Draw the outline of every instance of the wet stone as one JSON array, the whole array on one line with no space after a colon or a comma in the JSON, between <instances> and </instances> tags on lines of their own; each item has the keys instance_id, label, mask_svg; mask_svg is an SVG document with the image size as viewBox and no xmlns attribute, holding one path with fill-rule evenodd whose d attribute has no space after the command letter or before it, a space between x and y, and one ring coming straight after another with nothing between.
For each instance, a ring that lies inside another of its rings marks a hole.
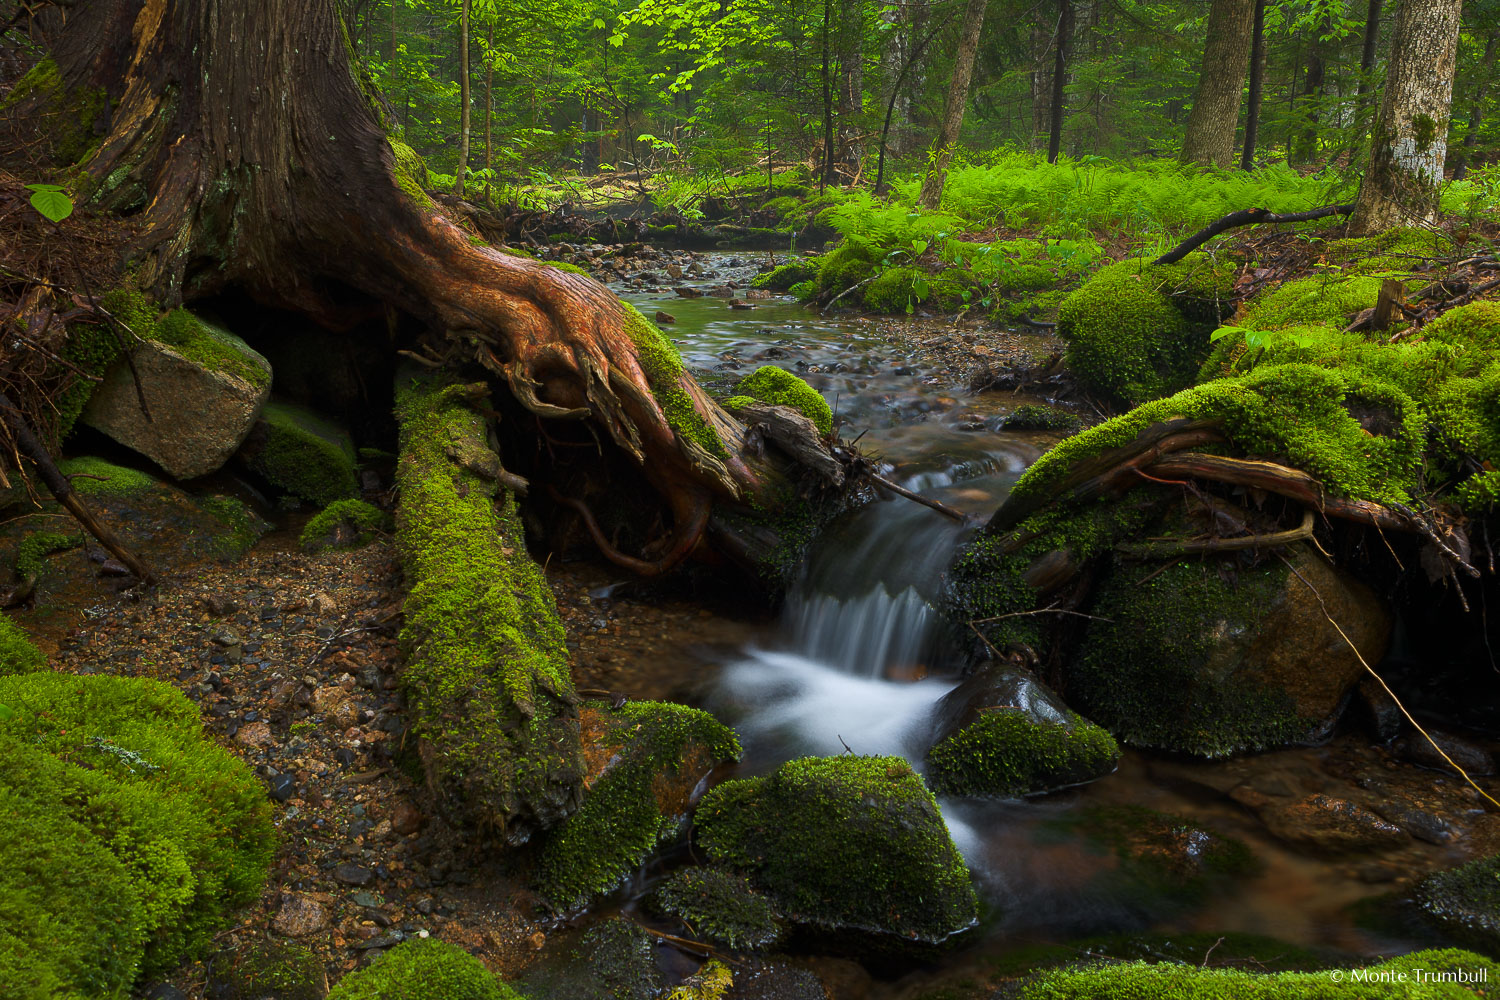
<instances>
[{"instance_id":1,"label":"wet stone","mask_svg":"<svg viewBox=\"0 0 1500 1000\"><path fill-rule=\"evenodd\" d=\"M344 863L334 867L333 876L340 882L350 885L362 886L370 883L374 877L374 873L371 869L351 863Z\"/></svg>"},{"instance_id":2,"label":"wet stone","mask_svg":"<svg viewBox=\"0 0 1500 1000\"><path fill-rule=\"evenodd\" d=\"M300 895L287 895L283 900L273 921L273 928L277 933L290 937L301 937L318 932L328 925L329 917L327 911L316 901Z\"/></svg>"}]
</instances>

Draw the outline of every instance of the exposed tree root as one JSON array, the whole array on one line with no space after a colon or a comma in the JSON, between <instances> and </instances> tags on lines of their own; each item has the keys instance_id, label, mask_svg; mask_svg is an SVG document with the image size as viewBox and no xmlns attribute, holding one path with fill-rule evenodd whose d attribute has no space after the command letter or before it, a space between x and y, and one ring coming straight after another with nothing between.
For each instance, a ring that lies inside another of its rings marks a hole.
<instances>
[{"instance_id":1,"label":"exposed tree root","mask_svg":"<svg viewBox=\"0 0 1500 1000\"><path fill-rule=\"evenodd\" d=\"M1298 527L1284 531L1227 538L1181 539L1118 544L1115 551L1128 557L1147 559L1164 559L1187 555L1269 548L1292 544L1312 537L1315 523L1315 515L1311 509L1304 509L1302 521Z\"/></svg>"},{"instance_id":2,"label":"exposed tree root","mask_svg":"<svg viewBox=\"0 0 1500 1000\"><path fill-rule=\"evenodd\" d=\"M707 492L695 492L688 501L687 516L679 521L668 551L660 559L649 561L620 552L605 536L588 506L581 500L565 496L549 485L549 491L555 500L578 513L596 546L609 561L642 576L658 576L670 571L692 552L702 537L707 526L711 507Z\"/></svg>"}]
</instances>

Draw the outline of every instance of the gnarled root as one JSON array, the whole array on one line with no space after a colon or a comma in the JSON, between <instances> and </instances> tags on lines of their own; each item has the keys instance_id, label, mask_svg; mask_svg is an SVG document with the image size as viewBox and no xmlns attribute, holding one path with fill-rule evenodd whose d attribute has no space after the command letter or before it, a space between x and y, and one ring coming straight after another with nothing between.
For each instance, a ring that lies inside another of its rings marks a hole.
<instances>
[{"instance_id":1,"label":"gnarled root","mask_svg":"<svg viewBox=\"0 0 1500 1000\"><path fill-rule=\"evenodd\" d=\"M673 504L678 521L669 550L660 559L649 561L622 553L609 542L587 505L581 500L564 496L554 488L548 487L553 498L578 513L591 537L603 555L613 563L642 576L658 576L670 571L691 553L701 539L707 526L711 507L710 498L706 491L694 491L680 502Z\"/></svg>"}]
</instances>

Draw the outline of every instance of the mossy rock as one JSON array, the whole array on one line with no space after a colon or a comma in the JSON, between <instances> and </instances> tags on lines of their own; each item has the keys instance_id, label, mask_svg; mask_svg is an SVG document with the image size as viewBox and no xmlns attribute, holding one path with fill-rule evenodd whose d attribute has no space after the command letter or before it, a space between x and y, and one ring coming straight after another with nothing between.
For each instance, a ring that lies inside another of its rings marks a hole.
<instances>
[{"instance_id":1,"label":"mossy rock","mask_svg":"<svg viewBox=\"0 0 1500 1000\"><path fill-rule=\"evenodd\" d=\"M1006 416L1000 424L1000 429L1007 431L1054 431L1066 433L1074 433L1082 428L1084 422L1077 416L1067 411L1045 404L1024 404Z\"/></svg>"},{"instance_id":2,"label":"mossy rock","mask_svg":"<svg viewBox=\"0 0 1500 1000\"><path fill-rule=\"evenodd\" d=\"M711 959L689 978L666 994L664 1000L726 1000L734 984L734 976L728 966L716 959Z\"/></svg>"},{"instance_id":3,"label":"mossy rock","mask_svg":"<svg viewBox=\"0 0 1500 1000\"><path fill-rule=\"evenodd\" d=\"M722 461L728 458L728 452L721 438L698 411L685 385L686 373L680 352L664 334L631 305L623 303L625 330L637 350L637 357L654 397L677 437L679 445L693 462L703 468L723 471Z\"/></svg>"},{"instance_id":4,"label":"mossy rock","mask_svg":"<svg viewBox=\"0 0 1500 1000\"><path fill-rule=\"evenodd\" d=\"M965 863L953 844L933 796L910 766L901 758L846 756L792 760L767 776L726 782L708 792L695 815L697 842L712 861L747 874L791 921L834 933L862 932L929 944L941 942L975 923L978 902Z\"/></svg>"},{"instance_id":5,"label":"mossy rock","mask_svg":"<svg viewBox=\"0 0 1500 1000\"><path fill-rule=\"evenodd\" d=\"M1046 792L1095 780L1114 771L1121 753L1111 734L1076 714L1026 670L991 661L945 696L936 707L936 740L929 753L928 780L938 794L989 797L1012 797Z\"/></svg>"},{"instance_id":6,"label":"mossy rock","mask_svg":"<svg viewBox=\"0 0 1500 1000\"><path fill-rule=\"evenodd\" d=\"M832 433L832 410L824 397L799 377L776 366L763 366L740 381L731 399L748 398L772 405L788 406L807 416L824 436Z\"/></svg>"},{"instance_id":7,"label":"mossy rock","mask_svg":"<svg viewBox=\"0 0 1500 1000\"><path fill-rule=\"evenodd\" d=\"M1379 662L1389 638L1391 620L1369 588L1329 565L1306 544L1286 550L1295 572L1278 560L1250 568L1223 559L1160 565L1121 562L1099 589L1080 648L1067 669L1066 688L1076 703L1126 744L1215 758L1302 742L1326 730L1363 672L1362 664L1324 614L1324 606L1369 663Z\"/></svg>"},{"instance_id":8,"label":"mossy rock","mask_svg":"<svg viewBox=\"0 0 1500 1000\"><path fill-rule=\"evenodd\" d=\"M846 239L840 246L821 257L818 262L817 285L819 292L830 297L846 290L874 274L880 259L879 251L868 244L859 241Z\"/></svg>"},{"instance_id":9,"label":"mossy rock","mask_svg":"<svg viewBox=\"0 0 1500 1000\"><path fill-rule=\"evenodd\" d=\"M816 260L798 259L776 267L772 270L758 275L751 281L752 287L780 291L787 291L797 284L813 280L818 275L818 264Z\"/></svg>"},{"instance_id":10,"label":"mossy rock","mask_svg":"<svg viewBox=\"0 0 1500 1000\"><path fill-rule=\"evenodd\" d=\"M739 759L742 750L734 733L707 713L675 703L629 702L613 712L602 702L588 702L580 712L586 759L599 762L584 778L586 792L582 806L547 835L541 851L540 884L543 895L564 909L580 908L598 894L611 890L635 872L659 845L669 842L682 831L695 789L717 764Z\"/></svg>"},{"instance_id":11,"label":"mossy rock","mask_svg":"<svg viewBox=\"0 0 1500 1000\"><path fill-rule=\"evenodd\" d=\"M752 886L744 876L722 870L695 866L678 870L661 883L650 898L650 904L657 913L681 920L694 935L743 952L771 947L781 936L782 929L776 907Z\"/></svg>"},{"instance_id":12,"label":"mossy rock","mask_svg":"<svg viewBox=\"0 0 1500 1000\"><path fill-rule=\"evenodd\" d=\"M393 520L385 512L361 500L348 499L333 502L309 520L298 537L303 550L316 551L327 548L353 548L368 544L377 534L390 528Z\"/></svg>"},{"instance_id":13,"label":"mossy rock","mask_svg":"<svg viewBox=\"0 0 1500 1000\"><path fill-rule=\"evenodd\" d=\"M1418 883L1413 893L1414 900L1424 915L1452 938L1480 949L1490 955L1500 957L1500 854L1478 859L1458 867L1427 876Z\"/></svg>"},{"instance_id":14,"label":"mossy rock","mask_svg":"<svg viewBox=\"0 0 1500 1000\"><path fill-rule=\"evenodd\" d=\"M1062 302L1058 314L1058 334L1068 342L1065 358L1069 370L1085 388L1115 402L1133 406L1169 395L1192 384L1209 350L1209 334L1227 312L1232 272L1200 252L1172 265L1155 265L1138 259L1106 266Z\"/></svg>"},{"instance_id":15,"label":"mossy rock","mask_svg":"<svg viewBox=\"0 0 1500 1000\"><path fill-rule=\"evenodd\" d=\"M1478 955L1456 950L1416 952L1360 969L1341 968L1331 971L1263 973L1232 969L1207 969L1188 964L1134 962L1105 964L1047 972L1021 987L1016 995L1022 1000L1096 1000L1100 998L1151 998L1155 1000L1389 1000L1474 1000L1474 988L1500 977L1500 966ZM1436 976L1461 974L1484 979L1480 981L1433 981Z\"/></svg>"},{"instance_id":16,"label":"mossy rock","mask_svg":"<svg viewBox=\"0 0 1500 1000\"><path fill-rule=\"evenodd\" d=\"M251 469L291 495L319 505L357 496L359 491L356 454L349 434L307 408L285 402L273 401L265 405L260 422L247 441L243 452Z\"/></svg>"},{"instance_id":17,"label":"mossy rock","mask_svg":"<svg viewBox=\"0 0 1500 1000\"><path fill-rule=\"evenodd\" d=\"M196 707L169 685L151 680L38 672L0 678L0 702L11 710L0 722L0 872L0 968L23 973L4 982L57 991L20 993L24 997L50 995L123 996L138 975L164 972L200 950L235 913L258 897L276 845L266 790L243 763L205 739Z\"/></svg>"},{"instance_id":18,"label":"mossy rock","mask_svg":"<svg viewBox=\"0 0 1500 1000\"><path fill-rule=\"evenodd\" d=\"M477 471L485 462L458 463L451 455L488 455L497 469L500 461L488 448L485 420L471 405L471 388L437 379L414 379L396 393L401 450L398 465L397 545L410 587L401 639L408 663L401 676L415 735L421 739L428 780L455 812L515 842L556 823L578 807L584 764L565 637L550 587L527 551L514 496Z\"/></svg>"},{"instance_id":19,"label":"mossy rock","mask_svg":"<svg viewBox=\"0 0 1500 1000\"><path fill-rule=\"evenodd\" d=\"M666 979L656 961L654 940L648 931L632 921L615 917L586 930L565 953L549 956L530 968L517 985L521 993L531 1000L658 1000L666 991Z\"/></svg>"},{"instance_id":20,"label":"mossy rock","mask_svg":"<svg viewBox=\"0 0 1500 1000\"><path fill-rule=\"evenodd\" d=\"M328 992L327 974L321 959L306 947L288 942L264 941L255 943L220 957L213 963L214 974L213 993L217 1000L324 1000Z\"/></svg>"},{"instance_id":21,"label":"mossy rock","mask_svg":"<svg viewBox=\"0 0 1500 1000\"><path fill-rule=\"evenodd\" d=\"M517 993L490 972L482 962L459 947L433 938L414 938L403 942L378 958L367 967L344 976L329 994L327 1000L477 1000L521 1000Z\"/></svg>"},{"instance_id":22,"label":"mossy rock","mask_svg":"<svg viewBox=\"0 0 1500 1000\"><path fill-rule=\"evenodd\" d=\"M26 632L6 615L0 614L0 676L38 672L48 669L48 659L31 641Z\"/></svg>"}]
</instances>

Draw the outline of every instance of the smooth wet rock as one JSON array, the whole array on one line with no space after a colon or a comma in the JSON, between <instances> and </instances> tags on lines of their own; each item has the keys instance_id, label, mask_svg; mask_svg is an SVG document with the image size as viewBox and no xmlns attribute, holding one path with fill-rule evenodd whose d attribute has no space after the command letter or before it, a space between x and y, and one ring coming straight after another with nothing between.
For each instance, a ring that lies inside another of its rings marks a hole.
<instances>
[{"instance_id":1,"label":"smooth wet rock","mask_svg":"<svg viewBox=\"0 0 1500 1000\"><path fill-rule=\"evenodd\" d=\"M282 401L270 401L263 408L261 415L240 449L239 456L254 471L282 490L303 500L322 505L356 496L359 488L356 472L357 456L348 432L323 416L305 407Z\"/></svg>"},{"instance_id":2,"label":"smooth wet rock","mask_svg":"<svg viewBox=\"0 0 1500 1000\"><path fill-rule=\"evenodd\" d=\"M1267 829L1280 840L1322 854L1338 854L1398 847L1408 842L1408 836L1401 828L1383 819L1376 812L1348 800L1320 793L1290 801L1278 800L1252 805ZM1252 804L1248 798L1236 796L1243 804Z\"/></svg>"},{"instance_id":3,"label":"smooth wet rock","mask_svg":"<svg viewBox=\"0 0 1500 1000\"><path fill-rule=\"evenodd\" d=\"M271 798L278 802L286 802L294 797L296 789L295 779L291 775L281 774L268 779L268 791Z\"/></svg>"},{"instance_id":4,"label":"smooth wet rock","mask_svg":"<svg viewBox=\"0 0 1500 1000\"><path fill-rule=\"evenodd\" d=\"M272 368L266 359L229 332L183 313L193 328L192 337L174 347L148 338L136 346L131 356L152 420L148 421L141 408L136 379L123 358L111 368L91 398L80 420L125 446L153 460L175 479L187 479L205 475L222 467L246 439L270 392Z\"/></svg>"},{"instance_id":5,"label":"smooth wet rock","mask_svg":"<svg viewBox=\"0 0 1500 1000\"><path fill-rule=\"evenodd\" d=\"M937 794L1006 797L1039 793L1091 781L1113 772L1120 757L1120 749L1111 735L1068 708L1061 699L1024 668L991 660L937 703L933 721L936 737L929 754L928 780Z\"/></svg>"},{"instance_id":6,"label":"smooth wet rock","mask_svg":"<svg viewBox=\"0 0 1500 1000\"><path fill-rule=\"evenodd\" d=\"M360 886L369 884L374 879L374 872L369 868L351 863L344 863L335 867L333 873L335 879L347 885Z\"/></svg>"},{"instance_id":7,"label":"smooth wet rock","mask_svg":"<svg viewBox=\"0 0 1500 1000\"><path fill-rule=\"evenodd\" d=\"M1405 718L1395 698L1373 677L1367 675L1360 680L1356 693L1357 703L1363 720L1374 737L1383 743L1387 743L1399 736L1405 724Z\"/></svg>"},{"instance_id":8,"label":"smooth wet rock","mask_svg":"<svg viewBox=\"0 0 1500 1000\"><path fill-rule=\"evenodd\" d=\"M1436 743L1438 747L1418 733L1408 736L1397 749L1406 760L1428 767L1454 774L1454 763L1472 777L1490 776L1497 773L1495 755L1474 740L1439 730L1428 729L1428 733Z\"/></svg>"}]
</instances>

